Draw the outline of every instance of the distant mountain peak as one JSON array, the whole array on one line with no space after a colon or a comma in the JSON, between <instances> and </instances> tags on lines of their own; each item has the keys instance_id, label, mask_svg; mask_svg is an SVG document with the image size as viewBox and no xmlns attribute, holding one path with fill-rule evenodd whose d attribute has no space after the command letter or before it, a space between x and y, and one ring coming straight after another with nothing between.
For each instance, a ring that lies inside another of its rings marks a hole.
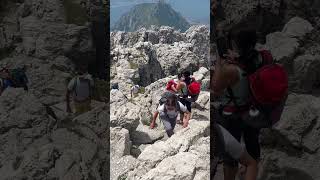
<instances>
[{"instance_id":1,"label":"distant mountain peak","mask_svg":"<svg viewBox=\"0 0 320 180\"><path fill-rule=\"evenodd\" d=\"M135 31L143 27L148 29L151 25L162 26L169 26L174 28L178 30L184 31L188 29L190 25L187 20L183 17L177 12L168 4L163 0L156 0L156 3L145 3L139 4L135 6L127 13L122 16L115 24L112 30L127 31Z\"/></svg>"}]
</instances>

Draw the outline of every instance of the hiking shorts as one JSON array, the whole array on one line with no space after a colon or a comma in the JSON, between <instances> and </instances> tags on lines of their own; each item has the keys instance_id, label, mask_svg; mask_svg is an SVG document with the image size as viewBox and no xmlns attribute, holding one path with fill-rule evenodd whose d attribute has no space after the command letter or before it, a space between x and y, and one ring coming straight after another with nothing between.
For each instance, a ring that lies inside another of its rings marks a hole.
<instances>
[{"instance_id":1,"label":"hiking shorts","mask_svg":"<svg viewBox=\"0 0 320 180\"><path fill-rule=\"evenodd\" d=\"M162 122L166 131L167 135L170 137L174 134L174 130L176 123L176 118L169 118L164 116L160 116L160 119Z\"/></svg>"},{"instance_id":2,"label":"hiking shorts","mask_svg":"<svg viewBox=\"0 0 320 180\"><path fill-rule=\"evenodd\" d=\"M179 100L182 104L186 106L188 111L191 113L191 108L192 102L190 102L183 98L180 98Z\"/></svg>"},{"instance_id":3,"label":"hiking shorts","mask_svg":"<svg viewBox=\"0 0 320 180\"><path fill-rule=\"evenodd\" d=\"M245 148L247 151L249 155L253 157L253 159L258 160L260 159L260 148L259 139L260 129L253 128L245 124L241 118L234 116L230 118L223 118L220 114L219 116L220 120L218 121L222 122L221 125L239 142L237 143L241 142L241 138L242 136L245 144ZM234 155L230 156L228 154L224 156L224 163L230 166L238 166L238 160L233 157Z\"/></svg>"},{"instance_id":4,"label":"hiking shorts","mask_svg":"<svg viewBox=\"0 0 320 180\"><path fill-rule=\"evenodd\" d=\"M74 101L75 108L76 112L76 115L78 115L82 114L91 110L91 100L85 100L87 101L77 102L79 101Z\"/></svg>"},{"instance_id":5,"label":"hiking shorts","mask_svg":"<svg viewBox=\"0 0 320 180\"><path fill-rule=\"evenodd\" d=\"M221 125L217 124L216 125L214 130L218 132L216 134L217 136L215 141L216 143L216 150L215 154L221 157L222 156L223 157L227 155L231 157L236 160L239 160L242 155L245 151L245 147L239 142L224 128Z\"/></svg>"}]
</instances>

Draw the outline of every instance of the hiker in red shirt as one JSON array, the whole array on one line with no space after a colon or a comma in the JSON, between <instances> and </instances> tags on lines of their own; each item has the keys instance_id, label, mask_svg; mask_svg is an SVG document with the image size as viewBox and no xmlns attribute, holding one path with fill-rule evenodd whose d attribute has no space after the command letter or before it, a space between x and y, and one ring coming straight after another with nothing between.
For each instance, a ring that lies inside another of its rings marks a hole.
<instances>
[{"instance_id":1,"label":"hiker in red shirt","mask_svg":"<svg viewBox=\"0 0 320 180\"><path fill-rule=\"evenodd\" d=\"M227 34L225 39L221 39L217 38L217 44L220 57L217 62L211 84L214 100L219 96L221 104L218 110L219 112L215 120L227 130L240 142L242 135L247 150L251 157L255 158L257 167L260 158L260 148L259 139L260 129L271 125L280 119L286 97L287 89L287 75L283 67L274 63L271 54L267 51L256 51L255 48L257 39L255 30L243 29L245 30L231 31ZM234 180L238 169L238 161L225 155L224 160L224 180ZM256 179L258 168L253 167L247 177L251 180Z\"/></svg>"}]
</instances>

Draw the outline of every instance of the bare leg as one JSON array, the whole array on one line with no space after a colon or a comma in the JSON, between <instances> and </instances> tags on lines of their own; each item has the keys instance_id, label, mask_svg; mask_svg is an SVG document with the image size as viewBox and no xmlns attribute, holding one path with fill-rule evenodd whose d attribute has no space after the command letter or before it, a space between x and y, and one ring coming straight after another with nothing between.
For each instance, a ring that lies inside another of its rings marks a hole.
<instances>
[{"instance_id":1,"label":"bare leg","mask_svg":"<svg viewBox=\"0 0 320 180\"><path fill-rule=\"evenodd\" d=\"M235 180L236 172L237 174L238 167L234 167L224 164L224 180Z\"/></svg>"}]
</instances>

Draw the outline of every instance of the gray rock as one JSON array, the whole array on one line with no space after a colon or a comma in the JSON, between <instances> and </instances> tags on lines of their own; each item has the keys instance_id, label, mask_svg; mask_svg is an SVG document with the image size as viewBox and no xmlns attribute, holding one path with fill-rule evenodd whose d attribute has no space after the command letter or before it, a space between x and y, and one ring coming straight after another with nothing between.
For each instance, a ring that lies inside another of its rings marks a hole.
<instances>
[{"instance_id":1,"label":"gray rock","mask_svg":"<svg viewBox=\"0 0 320 180\"><path fill-rule=\"evenodd\" d=\"M295 17L291 19L290 20L284 27L282 31L285 34L290 37L299 38L304 37L307 33L311 32L314 28L313 27L308 21L303 19L299 17Z\"/></svg>"},{"instance_id":2,"label":"gray rock","mask_svg":"<svg viewBox=\"0 0 320 180\"><path fill-rule=\"evenodd\" d=\"M306 92L308 93L312 92L320 77L320 73L318 70L320 66L320 56L304 55L298 57L293 61L293 65L295 80L295 87L302 92Z\"/></svg>"},{"instance_id":3,"label":"gray rock","mask_svg":"<svg viewBox=\"0 0 320 180\"><path fill-rule=\"evenodd\" d=\"M268 48L271 52L275 60L281 62L291 61L293 59L297 52L299 45L299 43L297 39L288 37L286 34L280 32L277 32L267 35L266 40L266 44Z\"/></svg>"},{"instance_id":4,"label":"gray rock","mask_svg":"<svg viewBox=\"0 0 320 180\"><path fill-rule=\"evenodd\" d=\"M150 129L149 126L147 126L140 124L135 131L132 132L131 138L134 143L141 144L149 144L154 142L158 140L163 138L165 132L163 131L159 131L154 129Z\"/></svg>"},{"instance_id":5,"label":"gray rock","mask_svg":"<svg viewBox=\"0 0 320 180\"><path fill-rule=\"evenodd\" d=\"M110 131L110 145L111 149L110 154L111 152L111 157L121 157L126 155L130 155L131 143L129 133L129 131L123 128L119 128L115 127L117 128L111 128Z\"/></svg>"}]
</instances>

